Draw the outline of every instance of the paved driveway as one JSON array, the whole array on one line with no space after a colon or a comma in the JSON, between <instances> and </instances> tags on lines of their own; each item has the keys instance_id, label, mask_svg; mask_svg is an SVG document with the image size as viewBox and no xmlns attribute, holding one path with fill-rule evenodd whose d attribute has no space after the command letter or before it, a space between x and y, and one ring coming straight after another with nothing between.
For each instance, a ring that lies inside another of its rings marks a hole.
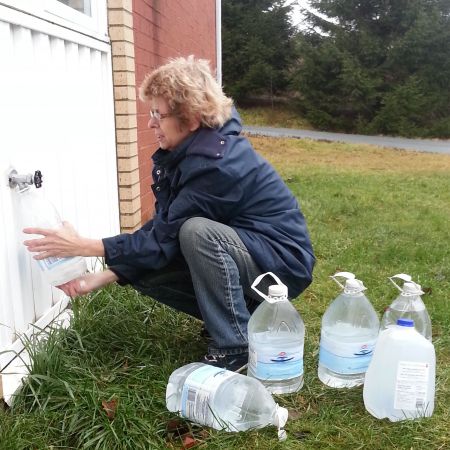
<instances>
[{"instance_id":1,"label":"paved driveway","mask_svg":"<svg viewBox=\"0 0 450 450\"><path fill-rule=\"evenodd\" d=\"M369 144L384 147L412 150L426 152L433 152L437 153L450 154L450 140L426 139L410 139L397 137L373 136L360 135L302 130L283 128L262 127L252 126L244 126L243 130L246 134L275 137L284 137L307 138L315 140L328 141L334 141L361 144Z\"/></svg>"}]
</instances>

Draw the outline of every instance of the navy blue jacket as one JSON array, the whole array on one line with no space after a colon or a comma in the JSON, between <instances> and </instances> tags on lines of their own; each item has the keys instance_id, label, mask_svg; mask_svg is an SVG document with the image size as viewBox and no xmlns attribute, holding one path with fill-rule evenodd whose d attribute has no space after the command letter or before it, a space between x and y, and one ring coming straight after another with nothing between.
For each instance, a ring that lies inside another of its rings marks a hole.
<instances>
[{"instance_id":1,"label":"navy blue jacket","mask_svg":"<svg viewBox=\"0 0 450 450\"><path fill-rule=\"evenodd\" d=\"M163 268L180 254L178 235L181 225L188 219L194 217L204 217L230 226L235 230L263 272L272 271L288 286L289 297L294 298L310 284L315 260L304 218L293 195L270 164L256 153L247 139L238 135L242 128L237 113L221 130L201 128L188 137L179 147L170 151L158 149L152 157L154 163L152 188L156 198L155 217L136 232L103 239L106 262L119 277L119 281L132 283L146 271Z\"/></svg>"}]
</instances>

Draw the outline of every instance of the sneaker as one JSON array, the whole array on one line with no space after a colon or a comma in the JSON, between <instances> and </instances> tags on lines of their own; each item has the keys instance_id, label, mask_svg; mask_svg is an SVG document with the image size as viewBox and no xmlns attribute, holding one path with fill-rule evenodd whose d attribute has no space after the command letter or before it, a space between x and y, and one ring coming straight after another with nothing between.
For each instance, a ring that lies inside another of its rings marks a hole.
<instances>
[{"instance_id":1,"label":"sneaker","mask_svg":"<svg viewBox=\"0 0 450 450\"><path fill-rule=\"evenodd\" d=\"M203 363L239 373L244 370L247 366L248 362L248 351L243 353L232 355L228 355L218 354L220 355L207 354L199 361Z\"/></svg>"}]
</instances>

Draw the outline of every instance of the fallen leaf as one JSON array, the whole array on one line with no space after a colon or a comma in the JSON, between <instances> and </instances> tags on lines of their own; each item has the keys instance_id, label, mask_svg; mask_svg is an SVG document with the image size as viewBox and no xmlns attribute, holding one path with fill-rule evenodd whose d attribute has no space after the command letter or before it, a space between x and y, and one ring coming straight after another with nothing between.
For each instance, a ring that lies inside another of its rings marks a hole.
<instances>
[{"instance_id":1,"label":"fallen leaf","mask_svg":"<svg viewBox=\"0 0 450 450\"><path fill-rule=\"evenodd\" d=\"M184 436L182 443L184 449L188 449L193 447L193 446L197 445L197 441L190 435L185 435L187 436Z\"/></svg>"},{"instance_id":2,"label":"fallen leaf","mask_svg":"<svg viewBox=\"0 0 450 450\"><path fill-rule=\"evenodd\" d=\"M185 421L178 419L172 419L167 422L166 426L166 430L167 434L175 434L178 436L184 435L190 431L188 426Z\"/></svg>"},{"instance_id":3,"label":"fallen leaf","mask_svg":"<svg viewBox=\"0 0 450 450\"><path fill-rule=\"evenodd\" d=\"M117 399L113 398L112 400L108 401L103 400L102 403L102 407L105 412L106 412L107 416L112 421L115 417L118 401Z\"/></svg>"},{"instance_id":4,"label":"fallen leaf","mask_svg":"<svg viewBox=\"0 0 450 450\"><path fill-rule=\"evenodd\" d=\"M301 417L301 412L299 410L289 409L288 410L288 418L291 420L296 420Z\"/></svg>"}]
</instances>

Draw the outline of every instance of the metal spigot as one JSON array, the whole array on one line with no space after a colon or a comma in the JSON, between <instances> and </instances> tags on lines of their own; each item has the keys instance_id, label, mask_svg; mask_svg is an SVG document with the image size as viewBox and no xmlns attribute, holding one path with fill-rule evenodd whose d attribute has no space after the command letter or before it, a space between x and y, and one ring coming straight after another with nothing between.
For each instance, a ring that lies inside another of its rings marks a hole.
<instances>
[{"instance_id":1,"label":"metal spigot","mask_svg":"<svg viewBox=\"0 0 450 450\"><path fill-rule=\"evenodd\" d=\"M8 177L9 185L13 190L17 185L21 191L25 189L34 184L36 188L40 188L42 185L42 173L38 170L34 172L34 175L30 173L31 174L26 174L22 175L17 173L18 172L14 169L10 171Z\"/></svg>"}]
</instances>

